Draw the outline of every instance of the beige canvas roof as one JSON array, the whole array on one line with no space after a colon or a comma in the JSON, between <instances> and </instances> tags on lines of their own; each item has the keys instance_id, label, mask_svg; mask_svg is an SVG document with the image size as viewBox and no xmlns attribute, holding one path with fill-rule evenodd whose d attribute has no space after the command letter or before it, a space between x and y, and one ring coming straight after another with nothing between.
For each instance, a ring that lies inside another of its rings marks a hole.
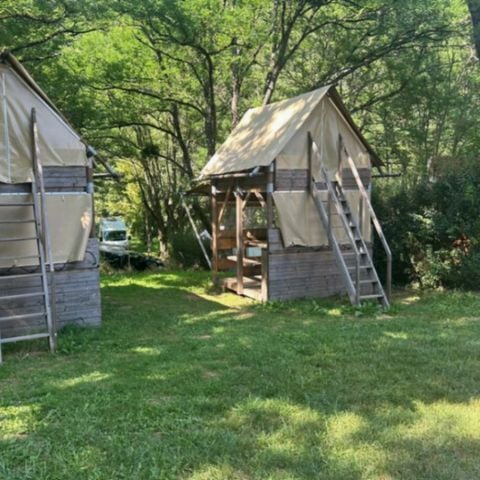
<instances>
[{"instance_id":1,"label":"beige canvas roof","mask_svg":"<svg viewBox=\"0 0 480 480\"><path fill-rule=\"evenodd\" d=\"M21 183L31 181L32 170L31 141L31 111L34 107L37 113L40 161L47 166L87 166L86 147L80 137L17 60L9 54L1 54L0 59L0 181L6 183Z\"/></svg>"},{"instance_id":2,"label":"beige canvas roof","mask_svg":"<svg viewBox=\"0 0 480 480\"><path fill-rule=\"evenodd\" d=\"M267 166L282 153L296 134L314 113L321 102L328 96L329 101L335 105L337 113L353 135L364 151L369 153L373 164L380 165L381 163L378 157L357 128L340 99L334 87L326 86L316 90L285 100L249 110L245 114L235 129L202 170L200 177L205 177L248 170L261 166ZM298 164L296 168L302 168ZM298 154L297 159L301 160Z\"/></svg>"}]
</instances>

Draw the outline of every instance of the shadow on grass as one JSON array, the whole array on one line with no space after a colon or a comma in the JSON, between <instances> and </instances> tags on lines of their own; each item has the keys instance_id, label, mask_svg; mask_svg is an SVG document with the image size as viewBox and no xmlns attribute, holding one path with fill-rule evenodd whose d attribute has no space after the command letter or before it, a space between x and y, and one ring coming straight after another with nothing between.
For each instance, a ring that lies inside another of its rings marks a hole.
<instances>
[{"instance_id":1,"label":"shadow on grass","mask_svg":"<svg viewBox=\"0 0 480 480\"><path fill-rule=\"evenodd\" d=\"M60 355L15 360L15 354L0 373L3 390L1 399L3 430L0 441L0 478L89 478L86 472L94 470L96 478L239 478L342 478L478 478L480 443L480 378L478 297L458 294L422 298L413 296L390 315L362 312L360 317L341 302L295 302L286 305L252 306L234 310L212 299L206 299L173 275L154 275L128 285L112 282L103 289L104 327L94 331L69 330L60 336ZM48 459L42 463L35 460L45 453L45 444L50 444Z\"/></svg>"}]
</instances>

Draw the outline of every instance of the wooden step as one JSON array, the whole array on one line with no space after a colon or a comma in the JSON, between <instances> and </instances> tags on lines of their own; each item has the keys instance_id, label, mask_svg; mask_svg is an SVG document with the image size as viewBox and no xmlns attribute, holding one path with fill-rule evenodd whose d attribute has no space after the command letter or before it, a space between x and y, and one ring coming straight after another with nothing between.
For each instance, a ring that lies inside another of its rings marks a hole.
<instances>
[{"instance_id":1,"label":"wooden step","mask_svg":"<svg viewBox=\"0 0 480 480\"><path fill-rule=\"evenodd\" d=\"M17 202L13 203L0 203L0 207L10 207L27 206L32 206L35 204L32 202Z\"/></svg>"},{"instance_id":2,"label":"wooden step","mask_svg":"<svg viewBox=\"0 0 480 480\"><path fill-rule=\"evenodd\" d=\"M43 338L48 338L50 335L47 333L37 333L39 334L34 334L22 336L4 338L0 338L0 344L4 344L11 343L24 340L31 340Z\"/></svg>"},{"instance_id":3,"label":"wooden step","mask_svg":"<svg viewBox=\"0 0 480 480\"><path fill-rule=\"evenodd\" d=\"M31 259L39 259L39 255L26 255L22 256L12 256L4 257L0 256L0 261L8 261L12 260L14 261L18 260Z\"/></svg>"},{"instance_id":4,"label":"wooden step","mask_svg":"<svg viewBox=\"0 0 480 480\"><path fill-rule=\"evenodd\" d=\"M43 317L47 314L44 312L38 312L34 313L25 314L17 315L13 315L5 317L0 317L0 322L6 321L10 321L23 320L33 318Z\"/></svg>"},{"instance_id":5,"label":"wooden step","mask_svg":"<svg viewBox=\"0 0 480 480\"><path fill-rule=\"evenodd\" d=\"M0 224L24 224L33 223L36 221L33 219L29 219L31 220L6 220L0 221Z\"/></svg>"},{"instance_id":6,"label":"wooden step","mask_svg":"<svg viewBox=\"0 0 480 480\"><path fill-rule=\"evenodd\" d=\"M35 240L38 238L36 237L7 237L5 238L0 238L0 242L9 242L24 241L28 241Z\"/></svg>"},{"instance_id":7,"label":"wooden step","mask_svg":"<svg viewBox=\"0 0 480 480\"><path fill-rule=\"evenodd\" d=\"M383 294L379 293L375 294L363 295L360 295L360 299L363 300L376 299L383 298L384 296Z\"/></svg>"},{"instance_id":8,"label":"wooden step","mask_svg":"<svg viewBox=\"0 0 480 480\"><path fill-rule=\"evenodd\" d=\"M259 266L261 265L261 261L250 258L244 257L243 260L243 265L246 266ZM239 258L235 255L230 255L232 256L227 256L227 259L230 261L237 263L238 259Z\"/></svg>"},{"instance_id":9,"label":"wooden step","mask_svg":"<svg viewBox=\"0 0 480 480\"><path fill-rule=\"evenodd\" d=\"M373 270L373 266L371 265L360 265L359 269L362 270L369 270L367 269ZM356 271L356 267L354 266L352 267L348 267L348 270L351 271Z\"/></svg>"},{"instance_id":10,"label":"wooden step","mask_svg":"<svg viewBox=\"0 0 480 480\"><path fill-rule=\"evenodd\" d=\"M250 240L246 240L245 243L245 245L253 247L263 248L267 248L268 246L266 242L262 241Z\"/></svg>"},{"instance_id":11,"label":"wooden step","mask_svg":"<svg viewBox=\"0 0 480 480\"><path fill-rule=\"evenodd\" d=\"M36 277L39 278L43 275L39 272L37 273L26 273L7 275L0 275L0 281L5 280L11 280L27 278L32 278Z\"/></svg>"},{"instance_id":12,"label":"wooden step","mask_svg":"<svg viewBox=\"0 0 480 480\"><path fill-rule=\"evenodd\" d=\"M42 291L38 292L19 294L3 296L0 296L0 302L5 301L7 301L19 299L30 298L42 296L42 297L46 294Z\"/></svg>"}]
</instances>

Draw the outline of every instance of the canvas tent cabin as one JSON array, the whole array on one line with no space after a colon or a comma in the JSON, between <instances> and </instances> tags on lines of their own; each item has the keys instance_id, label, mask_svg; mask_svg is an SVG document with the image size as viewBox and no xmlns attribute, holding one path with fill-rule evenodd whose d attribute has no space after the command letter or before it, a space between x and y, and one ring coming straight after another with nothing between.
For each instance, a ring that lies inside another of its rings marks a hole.
<instances>
[{"instance_id":1,"label":"canvas tent cabin","mask_svg":"<svg viewBox=\"0 0 480 480\"><path fill-rule=\"evenodd\" d=\"M45 329L45 312L47 306L56 313L56 329L70 323L85 325L97 325L101 322L97 241L92 234L93 216L93 194L91 160L87 158L86 145L23 67L11 54L3 53L0 57L0 343L30 335L41 336ZM54 278L48 274L49 289L43 286L41 252L48 264L48 250L51 251L55 271ZM34 167L36 156L43 173ZM45 194L41 194L40 176L43 180ZM37 237L44 241L41 249L37 242ZM48 233L49 247L42 231ZM49 303L43 298L46 289ZM36 119L34 124L32 115L34 110ZM34 187L38 195L31 194Z\"/></svg>"},{"instance_id":2,"label":"canvas tent cabin","mask_svg":"<svg viewBox=\"0 0 480 480\"><path fill-rule=\"evenodd\" d=\"M355 125L335 89L328 86L300 96L249 110L201 172L199 184L210 187L212 211L212 259L214 276L223 271L234 271L234 276L224 279L224 285L235 292L264 301L305 297L323 297L346 292L355 305L366 299L376 299L388 307L388 296L379 279L371 258L371 250L373 230L378 232L387 252L390 279L391 255L370 201L370 194L372 165L381 165L380 160Z\"/></svg>"}]
</instances>

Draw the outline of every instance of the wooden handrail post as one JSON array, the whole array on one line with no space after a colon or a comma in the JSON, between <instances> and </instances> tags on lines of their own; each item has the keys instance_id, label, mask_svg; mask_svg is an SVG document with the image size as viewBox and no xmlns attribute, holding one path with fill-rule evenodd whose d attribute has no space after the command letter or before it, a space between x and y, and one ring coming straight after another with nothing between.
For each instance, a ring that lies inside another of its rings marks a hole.
<instances>
[{"instance_id":1,"label":"wooden handrail post","mask_svg":"<svg viewBox=\"0 0 480 480\"><path fill-rule=\"evenodd\" d=\"M47 279L45 264L49 265L50 292L47 281L45 286L45 297L46 307L50 312L47 316L49 335L49 343L51 351L55 353L57 346L57 329L56 320L57 318L55 269L48 226L48 220L45 191L45 186L43 172L43 167L39 153L39 139L36 109L32 107L31 114L32 156L33 177L32 182L32 188L33 204L38 205L37 193L40 194L40 222L41 226L39 234L41 247L43 251L43 262L40 258L40 266L43 278ZM36 184L38 180L39 193Z\"/></svg>"},{"instance_id":2,"label":"wooden handrail post","mask_svg":"<svg viewBox=\"0 0 480 480\"><path fill-rule=\"evenodd\" d=\"M218 246L219 224L219 217L217 199L217 190L215 182L213 182L211 188L211 200L212 222L212 240L211 244L212 254L212 279L214 284L217 285L218 283Z\"/></svg>"},{"instance_id":3,"label":"wooden handrail post","mask_svg":"<svg viewBox=\"0 0 480 480\"><path fill-rule=\"evenodd\" d=\"M392 254L390 248L383 232L383 230L374 210L367 192L360 177L359 173L353 160L347 150L348 165L352 172L360 192L361 197L363 198L370 214L372 222L379 237L385 252L387 260L387 279L386 277L387 285L386 292L387 298L390 302L391 296L392 272Z\"/></svg>"},{"instance_id":4,"label":"wooden handrail post","mask_svg":"<svg viewBox=\"0 0 480 480\"><path fill-rule=\"evenodd\" d=\"M243 295L243 269L244 249L243 226L243 201L241 193L238 189L235 191L236 203L236 237L237 259L236 269L237 281L237 294Z\"/></svg>"}]
</instances>

